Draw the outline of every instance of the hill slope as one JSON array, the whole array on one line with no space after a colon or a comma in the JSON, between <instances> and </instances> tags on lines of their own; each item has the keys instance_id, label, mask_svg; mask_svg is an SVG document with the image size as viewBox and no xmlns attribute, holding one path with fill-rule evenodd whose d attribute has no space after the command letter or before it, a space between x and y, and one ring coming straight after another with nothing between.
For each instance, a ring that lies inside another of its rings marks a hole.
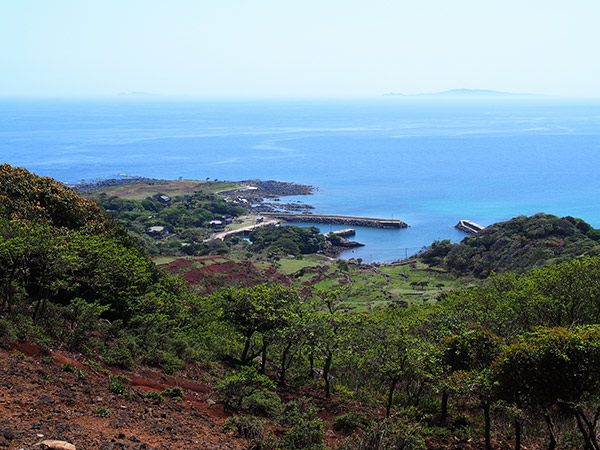
<instances>
[{"instance_id":1,"label":"hill slope","mask_svg":"<svg viewBox=\"0 0 600 450\"><path fill-rule=\"evenodd\" d=\"M491 225L480 232L478 237L473 236L465 238L460 244L452 244L448 241L435 242L429 250L420 255L423 260L430 264L444 267L461 274L470 274L483 279L493 272L500 273L508 271L522 272L537 267L563 262L583 255L592 256L600 255L600 230L596 230L582 220L571 217L560 218L549 214L540 213L530 217L520 216L507 221Z\"/></svg>"}]
</instances>

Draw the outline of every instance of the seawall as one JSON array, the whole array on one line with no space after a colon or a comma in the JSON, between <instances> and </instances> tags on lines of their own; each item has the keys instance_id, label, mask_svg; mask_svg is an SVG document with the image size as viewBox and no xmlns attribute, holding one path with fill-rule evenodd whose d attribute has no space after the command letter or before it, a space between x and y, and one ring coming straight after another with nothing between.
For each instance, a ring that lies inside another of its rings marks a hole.
<instances>
[{"instance_id":1,"label":"seawall","mask_svg":"<svg viewBox=\"0 0 600 450\"><path fill-rule=\"evenodd\" d=\"M310 223L329 224L369 227L374 228L386 228L390 229L399 228L406 228L409 226L404 222L399 220L350 216L314 214L274 213L269 212L261 214L267 218L274 218L290 222Z\"/></svg>"}]
</instances>

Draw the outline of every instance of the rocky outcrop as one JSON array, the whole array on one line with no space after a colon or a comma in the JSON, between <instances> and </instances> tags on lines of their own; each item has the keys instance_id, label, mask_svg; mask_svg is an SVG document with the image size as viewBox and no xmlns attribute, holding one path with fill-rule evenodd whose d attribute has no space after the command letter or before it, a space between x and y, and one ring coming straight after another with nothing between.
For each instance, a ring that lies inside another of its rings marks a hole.
<instances>
[{"instance_id":1,"label":"rocky outcrop","mask_svg":"<svg viewBox=\"0 0 600 450\"><path fill-rule=\"evenodd\" d=\"M59 440L45 440L40 443L40 446L44 446L50 449L59 450L76 450L76 446L68 442Z\"/></svg>"}]
</instances>

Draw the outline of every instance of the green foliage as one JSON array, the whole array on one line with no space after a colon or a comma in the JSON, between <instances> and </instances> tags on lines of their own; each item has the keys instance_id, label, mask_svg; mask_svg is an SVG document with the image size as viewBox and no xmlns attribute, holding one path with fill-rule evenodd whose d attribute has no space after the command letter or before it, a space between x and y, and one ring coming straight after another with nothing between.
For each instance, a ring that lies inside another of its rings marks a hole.
<instances>
[{"instance_id":1,"label":"green foliage","mask_svg":"<svg viewBox=\"0 0 600 450\"><path fill-rule=\"evenodd\" d=\"M255 368L248 366L244 366L239 370L231 372L215 385L214 389L217 393L219 397L225 404L240 408L244 399L256 392L265 389L275 389L275 384L267 377L258 373Z\"/></svg>"},{"instance_id":2,"label":"green foliage","mask_svg":"<svg viewBox=\"0 0 600 450\"><path fill-rule=\"evenodd\" d=\"M16 339L15 333L14 335L12 324L8 321L0 318L0 344L4 344L9 343Z\"/></svg>"},{"instance_id":3,"label":"green foliage","mask_svg":"<svg viewBox=\"0 0 600 450\"><path fill-rule=\"evenodd\" d=\"M163 396L160 392L150 391L146 393L146 397L158 403L165 401Z\"/></svg>"},{"instance_id":4,"label":"green foliage","mask_svg":"<svg viewBox=\"0 0 600 450\"><path fill-rule=\"evenodd\" d=\"M518 276L511 273L490 277L483 286L474 289L458 291L440 297L442 310L465 323L477 323L501 337L509 338L538 326L567 326L600 323L600 305L597 301L600 290L600 257L588 258L586 257L569 262L534 270L530 274Z\"/></svg>"},{"instance_id":5,"label":"green foliage","mask_svg":"<svg viewBox=\"0 0 600 450\"><path fill-rule=\"evenodd\" d=\"M246 365L259 353L252 349L252 342L255 334L259 334L263 339L271 333L289 326L296 316L296 312L300 304L299 296L296 290L277 284L262 284L250 288L230 289L214 295L211 299L218 314L219 320L233 326L244 343L240 359L241 364Z\"/></svg>"},{"instance_id":6,"label":"green foliage","mask_svg":"<svg viewBox=\"0 0 600 450\"><path fill-rule=\"evenodd\" d=\"M165 389L162 393L162 395L169 397L174 400L178 401L183 399L184 395L184 394L183 390L179 387L172 387L174 388L169 388Z\"/></svg>"},{"instance_id":7,"label":"green foliage","mask_svg":"<svg viewBox=\"0 0 600 450\"><path fill-rule=\"evenodd\" d=\"M223 426L224 429L236 431L237 435L250 441L260 441L264 436L264 429L267 422L263 419L252 416L233 416L228 418L227 418Z\"/></svg>"},{"instance_id":8,"label":"green foliage","mask_svg":"<svg viewBox=\"0 0 600 450\"><path fill-rule=\"evenodd\" d=\"M444 258L446 257L453 247L450 240L437 241L436 239L431 245L429 249L421 255L421 257L425 263L432 265L440 265L444 262Z\"/></svg>"},{"instance_id":9,"label":"green foliage","mask_svg":"<svg viewBox=\"0 0 600 450\"><path fill-rule=\"evenodd\" d=\"M497 358L503 349L504 345L503 341L497 336L488 330L484 329L479 326L475 325L460 333L451 336L445 339L443 343L443 362L449 367L450 371L480 371L490 366L493 361Z\"/></svg>"},{"instance_id":10,"label":"green foliage","mask_svg":"<svg viewBox=\"0 0 600 450\"><path fill-rule=\"evenodd\" d=\"M97 372L101 371L102 367L98 362L91 360L88 359L88 360L83 361L83 365L84 364L90 368L92 370Z\"/></svg>"},{"instance_id":11,"label":"green foliage","mask_svg":"<svg viewBox=\"0 0 600 450\"><path fill-rule=\"evenodd\" d=\"M72 364L68 363L64 363L61 367L63 371L75 374L78 378L84 378L88 376L88 374L83 370L79 368L74 367Z\"/></svg>"},{"instance_id":12,"label":"green foliage","mask_svg":"<svg viewBox=\"0 0 600 450\"><path fill-rule=\"evenodd\" d=\"M120 337L113 342L111 346L107 347L102 356L102 358L106 364L126 370L133 368L135 364L134 354L138 351L137 349L138 345L135 339L132 335L122 333Z\"/></svg>"},{"instance_id":13,"label":"green foliage","mask_svg":"<svg viewBox=\"0 0 600 450\"><path fill-rule=\"evenodd\" d=\"M131 395L131 391L129 387L130 378L124 375L110 375L109 379L109 383L108 390L114 394L124 396L122 397L129 398Z\"/></svg>"},{"instance_id":14,"label":"green foliage","mask_svg":"<svg viewBox=\"0 0 600 450\"><path fill-rule=\"evenodd\" d=\"M587 398L600 395L600 327L591 326L573 330L561 328L541 328L519 339L509 347L500 360L494 365L493 376L497 386L498 394L502 399L520 405L539 405L546 408L559 402L570 402L574 404Z\"/></svg>"},{"instance_id":15,"label":"green foliage","mask_svg":"<svg viewBox=\"0 0 600 450\"><path fill-rule=\"evenodd\" d=\"M335 430L347 432L353 432L360 428L364 428L368 424L368 420L366 415L359 412L350 411L346 413L336 417L335 422L333 427Z\"/></svg>"},{"instance_id":16,"label":"green foliage","mask_svg":"<svg viewBox=\"0 0 600 450\"><path fill-rule=\"evenodd\" d=\"M215 194L209 193L196 192L191 194L172 197L170 201L166 203L160 199L161 192L142 200L129 199L112 196L98 198L98 202L103 209L109 212L116 221L127 228L151 254L179 254L198 255L207 254L210 250L202 241L209 236L210 221L215 220L222 221L236 217L247 212L244 208L231 205ZM169 233L169 242L162 242L164 236L160 233L149 234L148 230L153 226L163 226ZM182 241L189 245L181 246ZM176 246L170 245L177 242Z\"/></svg>"},{"instance_id":17,"label":"green foliage","mask_svg":"<svg viewBox=\"0 0 600 450\"><path fill-rule=\"evenodd\" d=\"M314 418L310 419L301 419L292 426L288 428L281 440L282 448L293 450L324 450L326 447L324 441L325 422L319 418Z\"/></svg>"},{"instance_id":18,"label":"green foliage","mask_svg":"<svg viewBox=\"0 0 600 450\"><path fill-rule=\"evenodd\" d=\"M303 254L316 253L320 248L324 237L319 232L317 227L306 227L288 226L272 227L270 226L257 228L251 232L250 237L252 244L251 249L255 251L259 251L267 248L274 253L298 255Z\"/></svg>"},{"instance_id":19,"label":"green foliage","mask_svg":"<svg viewBox=\"0 0 600 450\"><path fill-rule=\"evenodd\" d=\"M367 430L364 437L359 437L348 445L347 449L366 450L423 450L426 448L424 436L425 428L419 423L401 419L390 418L380 421L375 421Z\"/></svg>"},{"instance_id":20,"label":"green foliage","mask_svg":"<svg viewBox=\"0 0 600 450\"><path fill-rule=\"evenodd\" d=\"M93 411L94 415L101 417L111 417L112 413L110 409L106 407L102 406L99 406Z\"/></svg>"},{"instance_id":21,"label":"green foliage","mask_svg":"<svg viewBox=\"0 0 600 450\"><path fill-rule=\"evenodd\" d=\"M307 397L302 397L297 400L285 403L279 418L279 423L285 426L292 426L300 421L310 420L316 417L317 413L317 409Z\"/></svg>"},{"instance_id":22,"label":"green foliage","mask_svg":"<svg viewBox=\"0 0 600 450\"><path fill-rule=\"evenodd\" d=\"M278 395L274 392L266 389L256 390L249 395L244 397L241 404L242 408L246 410L251 414L261 416L273 418L279 414L282 408L282 402Z\"/></svg>"},{"instance_id":23,"label":"green foliage","mask_svg":"<svg viewBox=\"0 0 600 450\"><path fill-rule=\"evenodd\" d=\"M472 274L483 279L493 273L502 273L508 271L523 272L534 268L567 261L582 255L593 256L600 255L599 232L580 219L569 217L561 218L551 215L540 213L530 217L520 216L505 222L494 224L481 231L477 237L467 237L459 244L450 244L449 241L434 242L429 250L422 254L421 258L429 264L442 265L462 275Z\"/></svg>"}]
</instances>

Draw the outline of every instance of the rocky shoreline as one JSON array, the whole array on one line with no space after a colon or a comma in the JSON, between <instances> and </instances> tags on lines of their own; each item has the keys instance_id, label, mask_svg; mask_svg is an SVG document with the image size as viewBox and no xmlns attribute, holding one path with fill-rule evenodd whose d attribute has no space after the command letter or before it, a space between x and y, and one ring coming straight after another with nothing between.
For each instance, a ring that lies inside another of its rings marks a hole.
<instances>
[{"instance_id":1,"label":"rocky shoreline","mask_svg":"<svg viewBox=\"0 0 600 450\"><path fill-rule=\"evenodd\" d=\"M279 202L280 197L290 196L311 195L318 189L314 186L271 180L252 179L239 181L224 181L246 186L242 188L219 192L218 194L243 207L254 213L273 212L297 212L313 210L313 206L300 201L283 203ZM143 183L151 185L166 185L175 180L169 180L135 176L122 176L124 177L101 180L85 181L69 186L80 192L89 191L133 183Z\"/></svg>"},{"instance_id":2,"label":"rocky shoreline","mask_svg":"<svg viewBox=\"0 0 600 450\"><path fill-rule=\"evenodd\" d=\"M312 195L317 188L313 186L272 180L246 180L235 182L247 187L221 192L218 194L228 197L230 200L254 213L283 212L300 212L313 210L314 206L298 201L294 202L280 203L278 198L288 196ZM265 201L267 199L272 201Z\"/></svg>"}]
</instances>

